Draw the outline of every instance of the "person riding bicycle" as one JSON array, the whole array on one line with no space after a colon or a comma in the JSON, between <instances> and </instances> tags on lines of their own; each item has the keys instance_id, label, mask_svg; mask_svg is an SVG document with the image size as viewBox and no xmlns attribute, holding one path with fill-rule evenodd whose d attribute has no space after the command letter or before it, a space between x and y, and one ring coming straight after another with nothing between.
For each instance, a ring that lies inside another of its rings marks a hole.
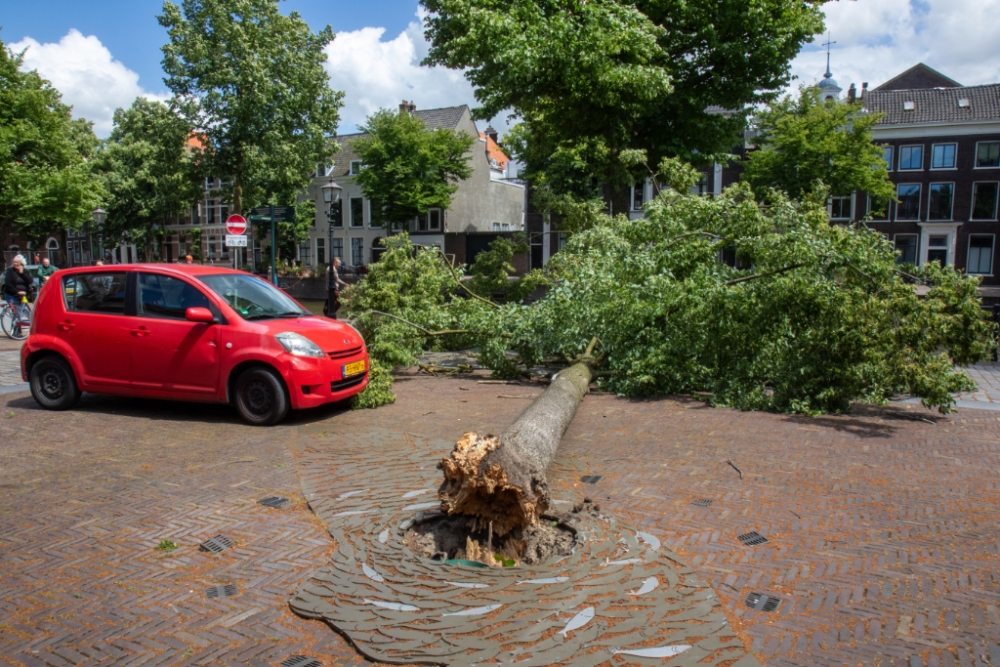
<instances>
[{"instance_id":1,"label":"person riding bicycle","mask_svg":"<svg viewBox=\"0 0 1000 667\"><path fill-rule=\"evenodd\" d=\"M27 297L32 291L34 284L33 276L25 269L25 258L19 254L14 257L11 267L7 269L4 275L3 298L19 316L23 319L22 299Z\"/></svg>"},{"instance_id":2,"label":"person riding bicycle","mask_svg":"<svg viewBox=\"0 0 1000 667\"><path fill-rule=\"evenodd\" d=\"M57 271L57 267L51 264L48 257L41 258L41 264L37 268L35 272L39 282L39 287L45 284L50 277Z\"/></svg>"}]
</instances>

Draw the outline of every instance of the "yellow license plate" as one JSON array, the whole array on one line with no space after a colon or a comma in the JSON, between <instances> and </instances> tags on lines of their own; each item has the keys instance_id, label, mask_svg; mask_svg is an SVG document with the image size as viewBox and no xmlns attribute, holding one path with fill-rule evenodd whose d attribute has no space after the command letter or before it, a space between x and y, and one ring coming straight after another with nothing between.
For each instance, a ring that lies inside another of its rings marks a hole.
<instances>
[{"instance_id":1,"label":"yellow license plate","mask_svg":"<svg viewBox=\"0 0 1000 667\"><path fill-rule=\"evenodd\" d=\"M343 366L343 377L351 376L365 371L365 363L362 359L361 361L354 362Z\"/></svg>"}]
</instances>

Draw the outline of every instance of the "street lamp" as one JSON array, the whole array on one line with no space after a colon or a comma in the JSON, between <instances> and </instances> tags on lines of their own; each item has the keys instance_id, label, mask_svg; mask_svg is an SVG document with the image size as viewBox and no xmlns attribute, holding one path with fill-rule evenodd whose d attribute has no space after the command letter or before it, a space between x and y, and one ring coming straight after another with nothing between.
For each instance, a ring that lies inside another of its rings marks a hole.
<instances>
[{"instance_id":1,"label":"street lamp","mask_svg":"<svg viewBox=\"0 0 1000 667\"><path fill-rule=\"evenodd\" d=\"M334 312L336 297L336 285L334 281L332 268L333 260L333 242L335 217L340 214L339 204L343 188L331 177L330 181L321 187L324 201L328 204L327 214L328 224L328 248L330 268L327 273L328 287L328 314Z\"/></svg>"},{"instance_id":2,"label":"street lamp","mask_svg":"<svg viewBox=\"0 0 1000 667\"><path fill-rule=\"evenodd\" d=\"M103 225L106 219L107 213L101 208L99 207L92 212L93 220L101 241L101 247L103 240L102 235ZM91 255L91 261L94 261L94 253L92 235L88 229L88 245ZM103 256L103 248L102 246L99 253Z\"/></svg>"}]
</instances>

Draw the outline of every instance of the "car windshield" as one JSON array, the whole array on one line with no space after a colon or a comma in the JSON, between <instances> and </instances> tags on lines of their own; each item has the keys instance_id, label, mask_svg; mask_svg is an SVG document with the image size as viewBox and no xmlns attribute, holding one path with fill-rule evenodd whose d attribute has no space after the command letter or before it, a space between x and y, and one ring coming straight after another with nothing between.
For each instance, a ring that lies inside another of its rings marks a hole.
<instances>
[{"instance_id":1,"label":"car windshield","mask_svg":"<svg viewBox=\"0 0 1000 667\"><path fill-rule=\"evenodd\" d=\"M257 320L301 317L311 315L284 293L269 283L258 277L244 274L216 274L199 276L199 280L221 297L238 313L246 320Z\"/></svg>"}]
</instances>

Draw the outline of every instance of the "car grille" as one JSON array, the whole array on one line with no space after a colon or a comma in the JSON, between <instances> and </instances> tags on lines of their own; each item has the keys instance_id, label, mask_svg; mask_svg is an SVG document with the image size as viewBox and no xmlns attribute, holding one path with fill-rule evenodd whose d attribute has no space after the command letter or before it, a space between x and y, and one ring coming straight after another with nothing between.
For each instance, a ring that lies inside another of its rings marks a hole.
<instances>
[{"instance_id":1,"label":"car grille","mask_svg":"<svg viewBox=\"0 0 1000 667\"><path fill-rule=\"evenodd\" d=\"M342 380L331 382L330 387L331 392L338 392L355 386L363 382L367 376L367 371L357 376Z\"/></svg>"},{"instance_id":2,"label":"car grille","mask_svg":"<svg viewBox=\"0 0 1000 667\"><path fill-rule=\"evenodd\" d=\"M359 346L344 350L333 351L328 353L329 359L338 359L355 355L361 352L363 346Z\"/></svg>"}]
</instances>

